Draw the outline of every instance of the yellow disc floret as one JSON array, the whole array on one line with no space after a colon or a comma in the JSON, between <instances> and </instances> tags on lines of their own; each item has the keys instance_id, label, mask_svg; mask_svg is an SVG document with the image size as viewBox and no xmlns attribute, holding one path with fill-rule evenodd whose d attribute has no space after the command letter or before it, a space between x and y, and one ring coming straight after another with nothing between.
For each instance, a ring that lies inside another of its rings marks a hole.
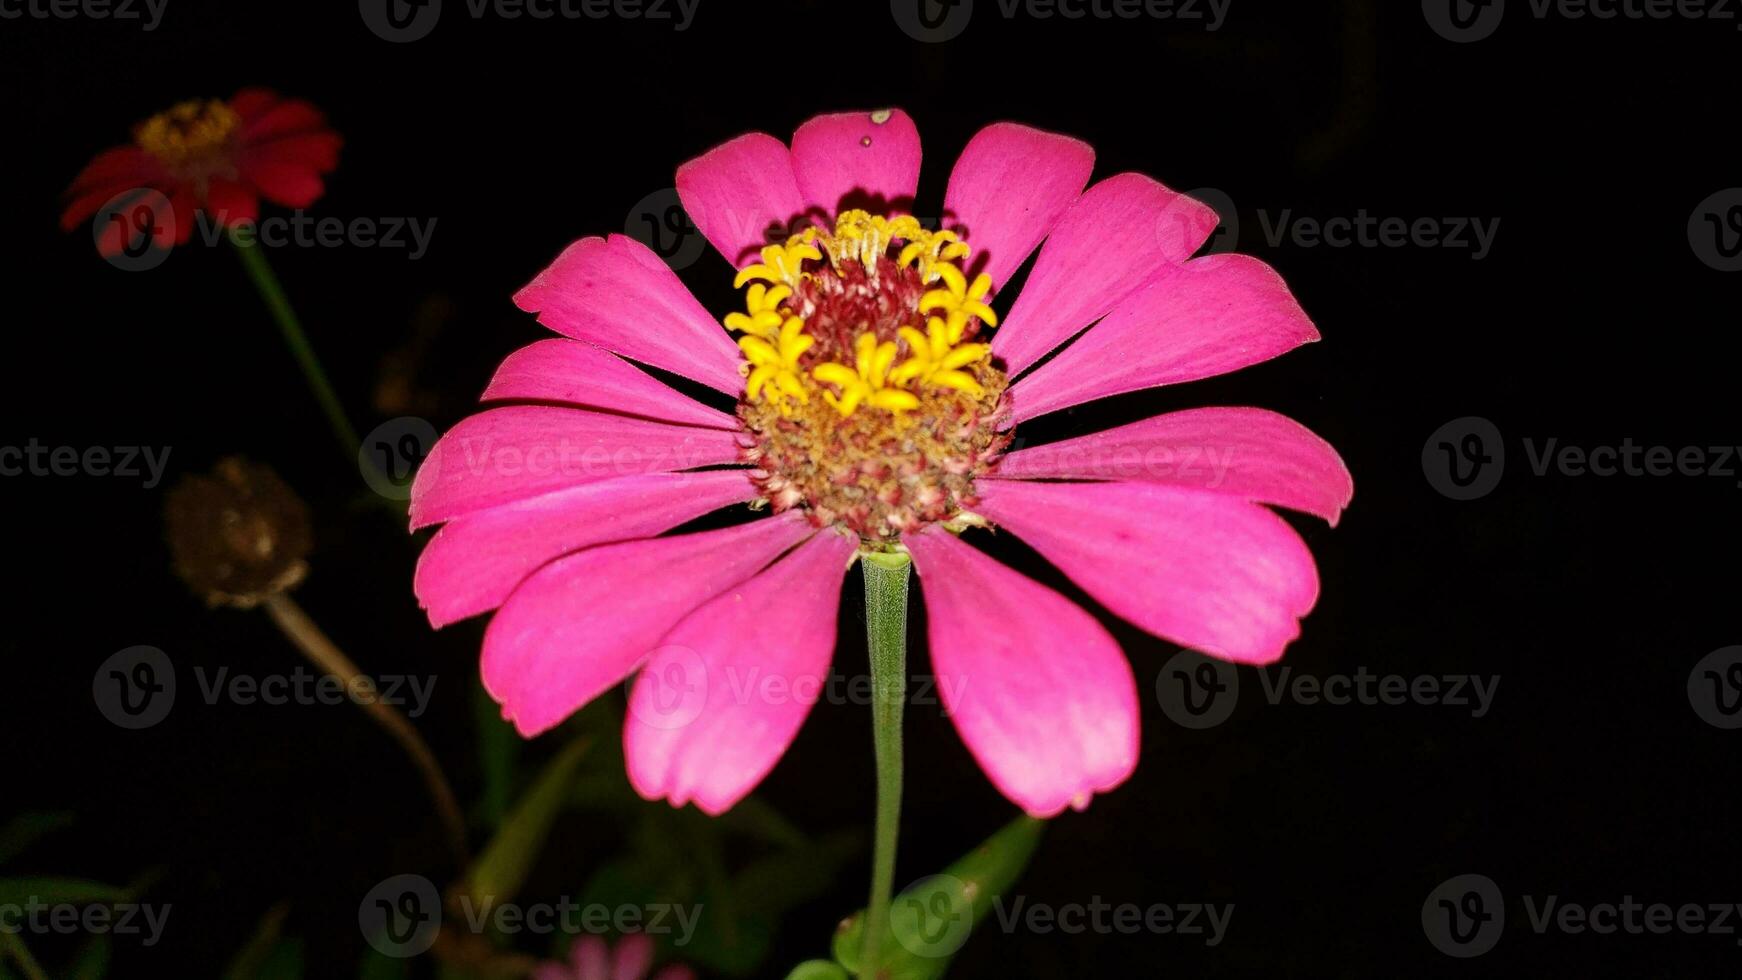
<instances>
[{"instance_id":1,"label":"yellow disc floret","mask_svg":"<svg viewBox=\"0 0 1742 980\"><path fill-rule=\"evenodd\" d=\"M989 326L997 326L997 316L984 301L991 288L990 276L982 273L970 284L957 266L946 263L939 263L934 266L944 287L929 291L919 300L918 311L925 314L939 309L945 312L946 333L951 345L960 341L970 317L978 318Z\"/></svg>"},{"instance_id":2,"label":"yellow disc floret","mask_svg":"<svg viewBox=\"0 0 1742 980\"><path fill-rule=\"evenodd\" d=\"M751 367L746 384L747 396L752 400L765 393L768 401L778 407L783 415L790 415L790 400L804 405L809 399L803 383L799 359L814 343L814 338L803 334L803 321L795 316L787 318L773 342L762 337L746 336L738 341Z\"/></svg>"},{"instance_id":3,"label":"yellow disc floret","mask_svg":"<svg viewBox=\"0 0 1742 980\"><path fill-rule=\"evenodd\" d=\"M953 232L945 230L934 232L923 232L917 236L910 236L908 243L899 254L897 264L904 268L916 263L922 281L928 284L936 281L941 276L940 265L965 259L969 253L969 247Z\"/></svg>"},{"instance_id":4,"label":"yellow disc floret","mask_svg":"<svg viewBox=\"0 0 1742 980\"><path fill-rule=\"evenodd\" d=\"M136 127L134 133L137 145L169 167L177 168L222 156L240 122L240 116L226 103L216 100L190 100L178 104L167 111L151 117Z\"/></svg>"},{"instance_id":5,"label":"yellow disc floret","mask_svg":"<svg viewBox=\"0 0 1742 980\"><path fill-rule=\"evenodd\" d=\"M971 250L955 231L929 231L910 215L883 216L855 209L838 214L831 232L814 226L761 249L760 260L737 273L735 285L748 287L744 311L727 314L723 324L736 333L747 360L747 398L777 407L784 418L816 392L844 419L865 408L899 415L916 409L927 391L951 390L977 399L985 390L976 378L977 364L990 358L989 344L968 342L974 324L996 325L996 316L986 301L992 282L984 273L970 282L963 271ZM911 324L927 319L924 331Z\"/></svg>"},{"instance_id":6,"label":"yellow disc floret","mask_svg":"<svg viewBox=\"0 0 1742 980\"><path fill-rule=\"evenodd\" d=\"M747 313L731 313L724 318L724 325L731 330L770 340L776 339L787 317L780 310L780 305L792 296L792 288L783 284L771 287L759 282L751 285L746 295Z\"/></svg>"},{"instance_id":7,"label":"yellow disc floret","mask_svg":"<svg viewBox=\"0 0 1742 980\"><path fill-rule=\"evenodd\" d=\"M917 397L890 384L890 369L897 354L898 345L892 341L879 342L873 333L862 333L855 342L855 366L850 368L837 362L829 362L817 366L812 373L817 380L836 386L841 393L825 392L824 399L844 417L852 415L859 405L866 404L898 413L916 408L920 405Z\"/></svg>"},{"instance_id":8,"label":"yellow disc floret","mask_svg":"<svg viewBox=\"0 0 1742 980\"><path fill-rule=\"evenodd\" d=\"M738 273L734 281L735 289L755 280L764 280L771 284L784 284L797 289L803 278L802 263L807 260L821 260L823 253L812 243L817 232L813 229L791 236L784 245L775 244L764 247L760 252L761 262L747 267Z\"/></svg>"},{"instance_id":9,"label":"yellow disc floret","mask_svg":"<svg viewBox=\"0 0 1742 980\"><path fill-rule=\"evenodd\" d=\"M977 343L953 345L948 336L948 327L944 320L936 316L929 318L927 330L924 334L912 327L901 327L900 332L912 355L890 373L890 382L903 388L918 384L934 387L951 388L978 398L984 391L972 373L961 370L988 356L991 348L989 344Z\"/></svg>"}]
</instances>

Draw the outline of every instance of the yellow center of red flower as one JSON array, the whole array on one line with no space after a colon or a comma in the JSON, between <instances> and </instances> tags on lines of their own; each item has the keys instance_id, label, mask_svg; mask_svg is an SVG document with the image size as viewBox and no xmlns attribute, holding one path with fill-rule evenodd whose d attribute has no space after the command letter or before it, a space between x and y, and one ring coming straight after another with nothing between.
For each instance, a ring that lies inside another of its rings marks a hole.
<instances>
[{"instance_id":1,"label":"yellow center of red flower","mask_svg":"<svg viewBox=\"0 0 1742 980\"><path fill-rule=\"evenodd\" d=\"M753 440L747 452L765 496L778 511L801 506L816 525L846 527L870 544L885 544L928 523L971 520L974 478L990 466L1009 442L1009 432L998 432L1008 379L992 361L990 345L975 340L982 325L996 326L996 316L985 302L991 283L984 274L970 281L962 270L970 248L951 231L927 231L911 216L887 218L855 210L838 215L832 232L813 227L762 250L760 262L739 272L735 285L747 285L746 310L725 319L745 354L746 392L738 412Z\"/></svg>"},{"instance_id":2,"label":"yellow center of red flower","mask_svg":"<svg viewBox=\"0 0 1742 980\"><path fill-rule=\"evenodd\" d=\"M177 170L208 168L215 164L226 163L231 140L240 122L238 114L225 103L218 100L190 100L152 117L137 126L134 132L136 143L167 167Z\"/></svg>"}]
</instances>

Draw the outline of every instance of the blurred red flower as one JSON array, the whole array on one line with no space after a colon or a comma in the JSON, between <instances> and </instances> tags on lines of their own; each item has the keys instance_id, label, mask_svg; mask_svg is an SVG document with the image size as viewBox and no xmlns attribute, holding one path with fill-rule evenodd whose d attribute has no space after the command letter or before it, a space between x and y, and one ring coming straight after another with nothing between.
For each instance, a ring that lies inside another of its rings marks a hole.
<instances>
[{"instance_id":1,"label":"blurred red flower","mask_svg":"<svg viewBox=\"0 0 1742 980\"><path fill-rule=\"evenodd\" d=\"M134 200L152 199L153 190L167 200L170 213L149 222L113 221L99 231L97 242L100 253L112 256L149 235L158 248L187 242L199 211L224 228L256 219L261 198L292 209L310 206L324 191L322 176L335 168L342 139L327 126L325 115L306 101L282 98L268 90L250 87L228 100L189 100L144 121L134 128L134 143L100 152L81 172L67 191L68 204L60 222L68 232L106 208L118 214Z\"/></svg>"}]
</instances>

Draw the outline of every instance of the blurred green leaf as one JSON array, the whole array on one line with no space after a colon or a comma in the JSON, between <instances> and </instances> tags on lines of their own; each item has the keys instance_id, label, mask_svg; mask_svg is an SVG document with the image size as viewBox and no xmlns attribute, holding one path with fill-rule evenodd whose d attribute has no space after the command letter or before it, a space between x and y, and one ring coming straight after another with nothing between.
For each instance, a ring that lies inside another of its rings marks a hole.
<instances>
[{"instance_id":1,"label":"blurred green leaf","mask_svg":"<svg viewBox=\"0 0 1742 980\"><path fill-rule=\"evenodd\" d=\"M849 975L840 965L828 960L814 960L799 964L789 973L786 980L850 980Z\"/></svg>"},{"instance_id":2,"label":"blurred green leaf","mask_svg":"<svg viewBox=\"0 0 1742 980\"><path fill-rule=\"evenodd\" d=\"M300 976L300 948L298 948L297 973L267 972L274 968L282 970L275 958L283 955L278 950L284 944L283 925L288 915L288 905L281 902L268 909L262 916L248 940L232 959L224 974L228 980L263 980L268 977L276 978Z\"/></svg>"},{"instance_id":3,"label":"blurred green leaf","mask_svg":"<svg viewBox=\"0 0 1742 980\"><path fill-rule=\"evenodd\" d=\"M92 937L81 945L68 969L68 976L74 980L100 980L107 975L111 956L111 941L107 935L97 935Z\"/></svg>"},{"instance_id":4,"label":"blurred green leaf","mask_svg":"<svg viewBox=\"0 0 1742 980\"><path fill-rule=\"evenodd\" d=\"M774 811L764 805L741 824L728 818L710 818L692 809L678 810L643 803L631 829L628 845L612 860L597 869L582 889L582 903L632 907L660 903L702 907L706 912L694 922L695 933L680 947L677 933L663 938L678 958L709 973L737 977L769 975L764 964L782 919L792 908L817 897L833 886L845 864L864 851L863 834L851 830L808 840ZM753 839L749 863L728 866L723 838L729 835ZM770 837L791 840L792 846L770 846Z\"/></svg>"},{"instance_id":5,"label":"blurred green leaf","mask_svg":"<svg viewBox=\"0 0 1742 980\"><path fill-rule=\"evenodd\" d=\"M952 957L991 906L992 899L1011 887L1025 868L1038 843L1045 822L1024 816L1016 819L942 872L914 883L894 898L889 914L890 933L881 940L879 980L932 980L943 975ZM834 938L833 955L849 972L858 973L864 946L862 909L841 925Z\"/></svg>"},{"instance_id":6,"label":"blurred green leaf","mask_svg":"<svg viewBox=\"0 0 1742 980\"><path fill-rule=\"evenodd\" d=\"M21 854L39 839L70 824L73 820L73 814L66 812L34 812L19 815L0 828L0 864L4 864Z\"/></svg>"},{"instance_id":7,"label":"blurred green leaf","mask_svg":"<svg viewBox=\"0 0 1742 980\"><path fill-rule=\"evenodd\" d=\"M579 739L569 744L548 764L535 783L514 808L468 873L465 888L478 903L508 901L523 884L528 871L544 846L553 822L567 799L575 770L591 743L591 739Z\"/></svg>"},{"instance_id":8,"label":"blurred green leaf","mask_svg":"<svg viewBox=\"0 0 1742 980\"><path fill-rule=\"evenodd\" d=\"M521 740L511 725L503 719L500 707L480 683L475 686L473 701L477 740L484 785L479 807L484 825L493 831L498 829L508 812L513 795L515 767L518 759Z\"/></svg>"},{"instance_id":9,"label":"blurred green leaf","mask_svg":"<svg viewBox=\"0 0 1742 980\"><path fill-rule=\"evenodd\" d=\"M0 904L27 904L33 901L54 905L68 904L73 905L123 902L131 897L131 891L122 887L79 878L63 877L15 877L0 879Z\"/></svg>"},{"instance_id":10,"label":"blurred green leaf","mask_svg":"<svg viewBox=\"0 0 1742 980\"><path fill-rule=\"evenodd\" d=\"M391 957L371 947L367 950L358 971L358 980L405 980L409 973L411 960L404 958Z\"/></svg>"}]
</instances>

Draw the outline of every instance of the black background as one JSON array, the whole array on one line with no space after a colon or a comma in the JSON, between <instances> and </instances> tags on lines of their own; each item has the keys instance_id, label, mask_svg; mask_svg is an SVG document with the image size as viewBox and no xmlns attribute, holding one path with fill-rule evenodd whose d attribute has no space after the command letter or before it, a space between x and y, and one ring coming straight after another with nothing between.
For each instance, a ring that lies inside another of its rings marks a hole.
<instances>
[{"instance_id":1,"label":"black background","mask_svg":"<svg viewBox=\"0 0 1742 980\"><path fill-rule=\"evenodd\" d=\"M481 620L431 633L409 589L416 542L366 504L232 255L196 244L147 274L119 272L95 256L87 231L58 232L58 195L86 160L168 103L260 83L322 106L347 145L314 215L436 219L427 256L380 248L282 248L271 256L360 428L378 425L384 358L413 344L420 413L443 430L465 415L500 358L545 333L507 298L573 238L624 229L638 200L671 185L675 165L747 129L784 135L815 112L899 104L915 115L928 153L918 208L936 207L953 156L980 125L1007 118L1077 135L1097 148L1097 176L1139 169L1178 189L1217 188L1236 204L1239 248L1276 266L1321 330L1324 341L1232 376L1130 396L1033 425L1024 435L1044 439L1196 404L1255 404L1288 413L1332 441L1355 474L1356 498L1338 528L1292 514L1319 562L1323 596L1283 664L1302 674L1499 675L1494 707L1270 705L1250 668L1233 718L1209 731L1185 731L1161 713L1152 684L1173 647L1105 618L1129 651L1144 695L1144 756L1130 783L1052 826L1019 890L1031 904L1233 902L1236 912L1220 947L1182 936L978 931L952 976L1471 975L1503 969L1623 975L1736 975L1737 936L1534 934L1520 898L1699 903L1742 901L1735 793L1737 733L1706 725L1689 706L1685 682L1699 657L1736 641L1737 476L1579 477L1532 474L1523 444L1734 446L1737 276L1709 269L1689 247L1688 217L1710 193L1739 184L1735 115L1738 21L1536 18L1517 0L1492 38L1458 45L1433 33L1416 2L1234 3L1220 31L1171 20L1006 20L985 0L960 38L921 44L899 30L887 3L703 1L687 32L642 20L470 20L457 0L428 39L389 45L365 28L355 4L170 2L160 29L87 21L0 21L6 124L4 445L171 446L164 487L118 478L0 478L9 564L0 705L9 744L0 817L26 809L71 809L79 821L20 868L121 879L158 868L150 898L175 905L161 946L117 945L116 975L214 976L268 906L285 899L318 975L345 975L362 953L355 903L376 880L408 869L451 879L419 782L357 711L195 705L145 733L113 728L92 707L91 671L117 649L151 643L182 663L284 673L301 661L261 615L204 609L169 573L158 517L167 484L236 451L273 464L316 508L317 550L299 600L369 671L438 675L435 702L418 723L468 799L477 793L471 698ZM909 710L909 801L898 880L932 873L1013 815L934 707ZM809 831L869 824L872 774L864 707L822 705L760 793ZM1309 247L1264 235L1279 216L1350 217L1500 219L1493 247ZM1431 888L1468 871L1490 875L1507 895L1508 930L1492 954L1458 962L1429 946L1419 916ZM1424 478L1421 449L1436 428L1463 415L1490 419L1506 437L1505 478L1486 498L1453 502ZM823 954L834 921L864 902L863 860L820 902L787 919L766 974ZM848 580L836 669L857 674L864 652L856 573ZM710 252L682 273L710 309L731 302L726 264ZM1074 597L1082 594L1004 537L989 549ZM579 821L558 828L557 851L610 832ZM556 749L549 736L525 748L528 767Z\"/></svg>"}]
</instances>

